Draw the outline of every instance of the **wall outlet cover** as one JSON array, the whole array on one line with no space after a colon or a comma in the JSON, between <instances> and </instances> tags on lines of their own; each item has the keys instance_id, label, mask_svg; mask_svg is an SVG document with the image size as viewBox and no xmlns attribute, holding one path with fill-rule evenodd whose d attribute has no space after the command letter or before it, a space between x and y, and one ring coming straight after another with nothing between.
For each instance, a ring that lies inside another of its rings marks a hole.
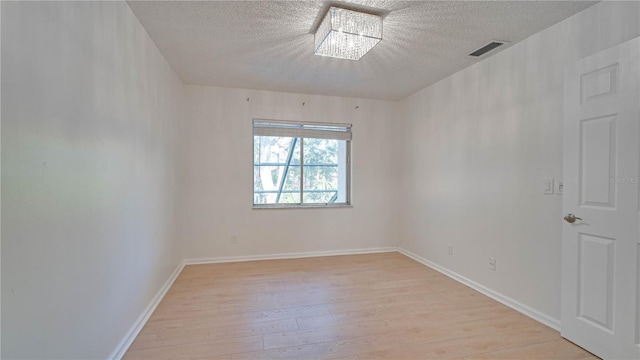
<instances>
[{"instance_id":1,"label":"wall outlet cover","mask_svg":"<svg viewBox=\"0 0 640 360\"><path fill-rule=\"evenodd\" d=\"M494 258L489 258L489 269L495 271L496 269L496 259Z\"/></svg>"}]
</instances>

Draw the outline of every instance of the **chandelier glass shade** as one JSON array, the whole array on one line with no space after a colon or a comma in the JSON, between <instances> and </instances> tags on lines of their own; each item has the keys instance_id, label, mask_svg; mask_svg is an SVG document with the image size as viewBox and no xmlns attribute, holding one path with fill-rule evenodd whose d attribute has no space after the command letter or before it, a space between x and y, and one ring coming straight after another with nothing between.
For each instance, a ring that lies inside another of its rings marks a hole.
<instances>
[{"instance_id":1,"label":"chandelier glass shade","mask_svg":"<svg viewBox=\"0 0 640 360\"><path fill-rule=\"evenodd\" d=\"M353 60L358 60L362 57L378 43L382 38L382 19L380 16L343 9L331 6L317 30L315 34L315 48L314 53L317 55Z\"/></svg>"}]
</instances>

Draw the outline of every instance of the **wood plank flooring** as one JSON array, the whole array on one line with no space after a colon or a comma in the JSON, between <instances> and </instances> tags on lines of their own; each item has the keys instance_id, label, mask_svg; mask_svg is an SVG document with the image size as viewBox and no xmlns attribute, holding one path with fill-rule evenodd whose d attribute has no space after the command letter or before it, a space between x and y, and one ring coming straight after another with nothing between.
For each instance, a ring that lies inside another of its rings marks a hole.
<instances>
[{"instance_id":1,"label":"wood plank flooring","mask_svg":"<svg viewBox=\"0 0 640 360\"><path fill-rule=\"evenodd\" d=\"M560 337L559 333L399 253L372 254L186 266L148 322L125 355L124 359L439 359L463 358L484 359L597 359L591 354Z\"/></svg>"}]
</instances>

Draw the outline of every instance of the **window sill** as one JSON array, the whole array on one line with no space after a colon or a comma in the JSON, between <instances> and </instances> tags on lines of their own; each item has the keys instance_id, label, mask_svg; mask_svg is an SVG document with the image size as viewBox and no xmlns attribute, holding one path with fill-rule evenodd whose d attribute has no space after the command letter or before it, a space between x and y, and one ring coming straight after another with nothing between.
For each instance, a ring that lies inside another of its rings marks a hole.
<instances>
[{"instance_id":1,"label":"window sill","mask_svg":"<svg viewBox=\"0 0 640 360\"><path fill-rule=\"evenodd\" d=\"M350 204L306 204L302 205L296 204L288 204L274 205L276 204L268 205L264 205L254 204L252 208L257 210L266 209L311 209L334 208L350 208L354 207Z\"/></svg>"}]
</instances>

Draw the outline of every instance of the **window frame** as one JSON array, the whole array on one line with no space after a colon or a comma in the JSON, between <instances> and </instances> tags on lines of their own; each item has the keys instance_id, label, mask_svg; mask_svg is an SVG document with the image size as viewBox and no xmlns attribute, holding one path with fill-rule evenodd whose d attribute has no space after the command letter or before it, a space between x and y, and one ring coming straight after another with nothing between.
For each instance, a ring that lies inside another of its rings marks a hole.
<instances>
[{"instance_id":1,"label":"window frame","mask_svg":"<svg viewBox=\"0 0 640 360\"><path fill-rule=\"evenodd\" d=\"M297 125L301 127L336 128L336 133L342 128L348 135L348 139L344 138L337 138L325 137L323 138L341 141L345 141L345 173L345 179L346 183L345 188L345 202L337 203L303 203L304 187L304 139L311 139L315 137L295 136L299 139L300 149L300 167L301 171L300 192L300 203L268 204L255 204L255 183L252 183L252 209L297 209L330 208L352 208L351 193L351 153L352 131L352 124L343 123L313 122L265 119L261 118L252 118L252 174L255 180L255 165L256 167L255 149L256 123L271 124L281 124L286 127L288 125L294 127ZM294 136L276 135L272 135L283 137L292 137ZM270 135L257 135L260 136L272 136Z\"/></svg>"}]
</instances>

